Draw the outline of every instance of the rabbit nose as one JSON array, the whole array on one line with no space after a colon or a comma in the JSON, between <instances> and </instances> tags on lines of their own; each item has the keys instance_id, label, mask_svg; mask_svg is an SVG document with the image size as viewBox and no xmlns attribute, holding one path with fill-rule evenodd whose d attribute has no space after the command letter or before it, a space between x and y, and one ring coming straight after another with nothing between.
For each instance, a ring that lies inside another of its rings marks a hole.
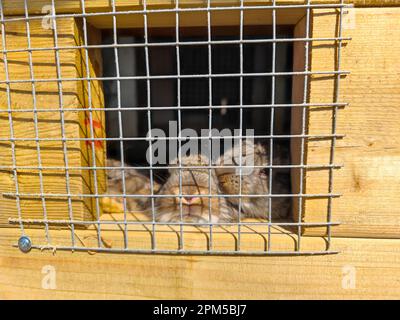
<instances>
[{"instance_id":1,"label":"rabbit nose","mask_svg":"<svg viewBox=\"0 0 400 320\"><path fill-rule=\"evenodd\" d=\"M191 203L193 201L194 197L190 196L185 196L183 197L184 199L187 203Z\"/></svg>"},{"instance_id":2,"label":"rabbit nose","mask_svg":"<svg viewBox=\"0 0 400 320\"><path fill-rule=\"evenodd\" d=\"M182 203L189 205L194 204L199 199L198 197L190 196L183 196L182 199Z\"/></svg>"}]
</instances>

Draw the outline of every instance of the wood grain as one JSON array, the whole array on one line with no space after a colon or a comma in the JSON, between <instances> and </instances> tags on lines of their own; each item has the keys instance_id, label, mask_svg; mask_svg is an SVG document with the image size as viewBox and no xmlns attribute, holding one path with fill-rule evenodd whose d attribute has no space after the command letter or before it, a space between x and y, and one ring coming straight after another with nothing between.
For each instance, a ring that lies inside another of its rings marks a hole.
<instances>
[{"instance_id":1,"label":"wood grain","mask_svg":"<svg viewBox=\"0 0 400 320\"><path fill-rule=\"evenodd\" d=\"M344 139L336 140L335 163L344 164L344 168L334 171L334 192L343 194L342 198L333 201L333 219L342 223L333 229L334 235L348 237L369 237L400 238L400 232L400 109L400 63L398 57L400 49L400 8L385 9L355 8L355 24L350 28L344 27L344 36L352 37L351 41L343 44L341 70L350 70L352 75L341 78L339 102L348 102L350 106L338 111L337 126L337 133L346 135ZM337 46L333 43L320 44L313 42L312 53L312 70L336 70L335 57ZM310 83L310 103L332 102L334 98L334 77L320 76L312 76ZM308 120L308 131L310 135L332 133L332 109L310 108ZM326 37L335 33L337 13L329 11L314 11L313 22L313 37ZM307 143L307 164L329 164L331 142L329 140L312 140ZM328 193L328 170L308 170L306 174L307 183L306 188L307 193ZM327 214L327 199L305 199L305 220L311 222L326 220ZM324 228L307 228L306 234L320 234L324 232Z\"/></svg>"},{"instance_id":2,"label":"wood grain","mask_svg":"<svg viewBox=\"0 0 400 320\"><path fill-rule=\"evenodd\" d=\"M231 10L221 11L210 12L212 27L237 26L240 22L240 12L237 10ZM272 11L269 9L261 9L259 10L253 10L245 11L244 16L244 25L249 26L272 25ZM176 17L173 11L168 13L148 13L148 28L174 28L176 24ZM181 12L179 15L179 23L180 27L207 27L207 11L202 12ZM276 18L280 25L293 25L304 15L305 11L303 8L294 8L292 9L278 10L276 13ZM119 15L116 20L118 28L143 28L144 24L143 15L133 14L129 15ZM104 29L111 29L113 24L112 16L93 16L88 18L88 21L97 28Z\"/></svg>"},{"instance_id":3,"label":"wood grain","mask_svg":"<svg viewBox=\"0 0 400 320\"><path fill-rule=\"evenodd\" d=\"M55 0L56 12L63 13L82 13L81 1L72 0ZM369 6L373 7L382 6L400 6L398 0L345 0L345 3L351 3L356 6L365 7ZM3 5L5 15L19 15L24 14L24 0L4 0ZM85 0L85 8L87 12L108 11L112 10L111 2L108 0ZM142 2L138 0L133 1L127 0L115 0L117 10L130 10L140 8ZM46 0L29 1L29 13L34 14L38 14L42 13L42 8L50 3ZM148 7L175 7L175 1L171 0L166 1L162 0L147 0ZM180 6L191 7L205 6L205 2L201 0L179 0ZM237 0L219 0L211 2L214 5L237 5L241 2ZM244 3L250 5L268 5L273 2L270 0L245 0ZM304 4L305 0L277 0L276 4ZM337 0L311 0L311 3L322 4L341 3Z\"/></svg>"},{"instance_id":4,"label":"wood grain","mask_svg":"<svg viewBox=\"0 0 400 320\"><path fill-rule=\"evenodd\" d=\"M12 247L19 235L19 230L4 229L0 235L0 299L183 299L374 299L400 299L400 240L333 238L333 245L342 252L337 255L324 256L278 257L178 256L164 255L97 254L91 255L86 253L57 251L54 255L48 251L41 252L35 250L28 254L21 254L18 249ZM42 268L49 265L54 266L56 273L56 290L42 289ZM304 244L313 249L320 244L320 238L304 237ZM355 271L355 289L346 285L346 278L351 271ZM62 235L62 231L55 231L54 239L68 241L70 234ZM39 235L42 231L36 230L30 235Z\"/></svg>"},{"instance_id":5,"label":"wood grain","mask_svg":"<svg viewBox=\"0 0 400 320\"><path fill-rule=\"evenodd\" d=\"M293 107L291 110L291 135L297 135L306 134L302 132L303 116L304 112L305 121L308 117L307 107ZM305 42L299 41L293 43L293 71L301 72L305 70L305 64L306 60L305 51ZM292 104L301 104L305 101L304 97L305 75L294 75L292 82ZM301 165L301 150L302 138L291 138L290 142L291 164L296 165ZM291 185L293 194L300 194L301 169L293 168L291 171ZM294 38L306 38L306 28L307 20L305 16L296 23L294 30ZM292 207L293 221L299 221L300 210L299 209L299 202L298 199L292 201ZM307 150L307 140L304 140L304 150ZM311 49L309 52L307 59L310 59L310 55ZM307 183L306 182L303 175L303 184Z\"/></svg>"},{"instance_id":6,"label":"wood grain","mask_svg":"<svg viewBox=\"0 0 400 320\"><path fill-rule=\"evenodd\" d=\"M10 83L10 110L31 109L31 112L15 112L11 114L14 138L35 138L34 105L33 97L36 97L36 109L56 109L60 107L58 82L35 82L35 96L31 83ZM90 137L88 113L67 110L71 108L88 108L87 82L80 81L63 81L62 86L62 104L65 122L64 130L66 138ZM51 166L55 169L43 169L43 193L67 193L65 170L56 168L66 166L62 141L40 141L41 166ZM16 196L3 194L16 192L15 178L12 169L0 170L0 225L8 225L8 218L18 216ZM66 78L86 77L84 55L78 50L65 50L59 52L60 69L61 77ZM32 52L33 75L35 79L57 78L56 55L55 51ZM38 112L38 138L62 138L61 112L57 111ZM7 57L9 80L30 80L30 72L28 52L8 52ZM66 141L68 165L73 168L92 164L90 148L85 142ZM74 19L70 18L57 21L58 45L63 46L73 46L82 43L82 36L79 32ZM15 146L16 165L39 167L36 141L16 141ZM25 22L19 21L6 25L6 49L26 49L28 46ZM93 178L87 170L70 169L70 194L89 193L93 188ZM29 193L40 194L39 170L17 169L19 193ZM31 47L54 47L54 37L52 29L43 29L40 21L31 21L30 25ZM44 210L40 197L21 197L21 210L23 218L44 218ZM61 219L69 217L69 207L66 199L48 198L46 202L48 217ZM78 197L72 199L71 213L78 219L91 217L93 210L92 200ZM10 141L0 143L0 166L12 166L12 151ZM0 138L11 139L10 121L7 113L1 112L0 117ZM101 84L92 81L92 106L104 107ZM95 52L91 52L89 66L91 76L100 71L101 61ZM8 106L7 86L3 82L0 86L0 109L7 110ZM101 127L94 132L99 137L104 136L104 114L95 113L93 118ZM105 147L96 151L99 164L104 163ZM105 188L105 175L99 171L99 192ZM0 78L5 79L5 62L0 63Z\"/></svg>"}]
</instances>

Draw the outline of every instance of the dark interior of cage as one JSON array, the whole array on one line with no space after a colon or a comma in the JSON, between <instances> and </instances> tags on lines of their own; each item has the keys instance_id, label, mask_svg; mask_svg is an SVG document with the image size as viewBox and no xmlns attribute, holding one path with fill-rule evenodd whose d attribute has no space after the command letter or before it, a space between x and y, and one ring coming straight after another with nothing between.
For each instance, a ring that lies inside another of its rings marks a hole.
<instances>
[{"instance_id":1,"label":"dark interior of cage","mask_svg":"<svg viewBox=\"0 0 400 320\"><path fill-rule=\"evenodd\" d=\"M207 27L181 28L178 40L174 28L148 28L147 41L151 44L158 44L148 46L148 65L146 66L145 36L142 29L131 29L119 30L115 37L113 30L103 30L103 44L113 44L116 38L118 44L124 44L116 50L112 48L102 48L103 64L103 76L110 79L103 81L106 108L111 108L106 113L106 133L108 138L117 138L107 142L107 158L120 160L122 146L125 165L142 168L150 166L145 156L149 146L149 141L134 138L145 138L149 131L149 127L161 129L168 134L170 121L180 122L179 126L181 130L190 128L200 135L201 129L242 129L242 135L246 136L246 129L253 129L255 142L262 144L269 153L271 144L273 148L273 160L269 163L274 166L291 164L290 153L290 132L292 79L291 75L277 75L273 77L270 73L284 73L293 71L293 42L276 41L274 50L272 41L273 31L271 26L243 26L243 44L241 49L238 27L212 27L211 45L208 41ZM290 168L273 168L272 194L291 194ZM167 163L164 168L152 170L155 181L161 184L168 178ZM278 26L276 28L276 38L291 38L293 30L291 26ZM149 175L150 170L140 170L144 174ZM179 48L170 44L177 41ZM261 41L245 42L258 39L267 41ZM291 204L292 198L288 197L287 202ZM120 136L124 138L123 142L119 141ZM149 82L145 75L151 76ZM275 49L275 61L272 60ZM243 74L242 83L239 77Z\"/></svg>"}]
</instances>

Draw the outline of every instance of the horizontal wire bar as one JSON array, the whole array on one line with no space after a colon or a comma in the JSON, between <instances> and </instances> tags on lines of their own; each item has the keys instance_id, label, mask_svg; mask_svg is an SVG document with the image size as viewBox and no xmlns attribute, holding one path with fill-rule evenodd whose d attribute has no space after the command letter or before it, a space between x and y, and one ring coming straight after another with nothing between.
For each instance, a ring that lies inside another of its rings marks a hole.
<instances>
[{"instance_id":1,"label":"horizontal wire bar","mask_svg":"<svg viewBox=\"0 0 400 320\"><path fill-rule=\"evenodd\" d=\"M7 197L36 197L59 198L63 197L74 198L126 198L174 198L178 197L180 198L186 196L204 198L244 198L242 197L251 198L297 198L327 198L331 197L336 198L341 196L341 194L335 193L304 194L241 194L243 195L237 194L182 194L178 195L174 194L156 194L152 195L134 194L68 194L46 193L25 193L5 192L1 194Z\"/></svg>"},{"instance_id":2,"label":"horizontal wire bar","mask_svg":"<svg viewBox=\"0 0 400 320\"><path fill-rule=\"evenodd\" d=\"M68 225L72 224L79 225L95 225L99 224L112 225L126 225L124 224L133 225L167 225L181 226L179 225L188 226L202 226L206 225L221 226L235 226L240 225L245 226L249 225L250 226L300 226L309 227L326 226L330 225L331 226L340 225L340 222L271 222L235 222L237 223L229 222L173 222L139 221L112 220L92 221L68 220L54 220L26 219L10 218L9 221L10 224L22 223L31 224L45 224Z\"/></svg>"},{"instance_id":3,"label":"horizontal wire bar","mask_svg":"<svg viewBox=\"0 0 400 320\"><path fill-rule=\"evenodd\" d=\"M67 166L69 167L61 166L18 166L17 167L0 165L0 169L11 170L17 169L26 170L45 170L58 169L62 170L66 169L85 170L94 170L98 169L105 170L127 170L125 171L134 170L161 169L166 169L166 166L137 166L131 167L127 166L123 167L119 166L112 167L108 166ZM275 168L284 169L295 168L318 169L340 169L345 165L341 164L313 165L300 164L298 165L241 165L242 168ZM180 166L168 165L168 169L216 169L221 168L225 169L230 168L238 168L238 166L232 165L220 165L184 166Z\"/></svg>"},{"instance_id":4,"label":"horizontal wire bar","mask_svg":"<svg viewBox=\"0 0 400 320\"><path fill-rule=\"evenodd\" d=\"M305 75L346 75L350 74L350 71L340 71L329 70L327 71L302 71L282 72L246 73L207 74L175 75L163 75L141 76L131 76L109 77L90 77L68 78L43 78L27 79L5 80L0 80L0 84L29 83L61 82L78 81L108 81L141 80L156 80L179 79L220 78L230 78L272 76L282 76Z\"/></svg>"},{"instance_id":5,"label":"horizontal wire bar","mask_svg":"<svg viewBox=\"0 0 400 320\"><path fill-rule=\"evenodd\" d=\"M326 255L337 254L340 252L331 250L321 251L275 251L271 250L257 251L234 250L230 251L214 250L188 250L178 249L174 250L152 249L123 249L111 248L89 247L72 247L64 246L38 245L32 245L33 249L45 250L76 251L84 251L110 253L120 253L143 254L162 254L175 255L179 254L188 255L230 255L249 256L253 255L263 256L267 255L276 256L291 256L314 255ZM14 247L18 247L18 245L14 245Z\"/></svg>"},{"instance_id":6,"label":"horizontal wire bar","mask_svg":"<svg viewBox=\"0 0 400 320\"><path fill-rule=\"evenodd\" d=\"M0 23L21 21L40 20L44 18L49 19L81 18L86 17L107 16L132 15L136 14L165 13L195 12L224 11L259 10L278 9L319 9L352 8L353 4L344 4L339 3L335 4L304 4L290 5L286 4L278 5L268 5L252 6L248 5L244 6L226 6L204 7L182 8L152 9L133 10L98 12L91 12L67 14L59 14L37 15L26 17L17 17L2 19L0 19Z\"/></svg>"},{"instance_id":7,"label":"horizontal wire bar","mask_svg":"<svg viewBox=\"0 0 400 320\"><path fill-rule=\"evenodd\" d=\"M245 108L249 109L260 108L283 108L306 107L320 107L324 108L339 107L344 107L350 105L347 103L336 102L338 103L307 103L277 104L271 104L229 105L201 106L150 106L151 110L166 110L170 111L179 110L206 109L206 110L223 109L236 109ZM68 107L61 109L65 112L90 111L107 111L111 112L120 111L146 111L146 106L141 107L110 107L98 108L94 107L90 108L72 108ZM60 108L48 108L44 109L34 108L25 109L1 110L0 109L0 113L7 113L34 112L39 113L46 112L60 112Z\"/></svg>"},{"instance_id":8,"label":"horizontal wire bar","mask_svg":"<svg viewBox=\"0 0 400 320\"><path fill-rule=\"evenodd\" d=\"M29 48L13 49L0 50L0 52L5 53L31 52L38 51L68 50L93 49L122 48L143 48L147 47L188 46L226 45L227 44L249 44L272 43L297 42L314 42L337 41L347 41L351 40L351 37L321 37L317 38L286 38L264 39L223 40L185 41L183 40L179 42L156 42L138 43L108 44L86 45L73 46L43 47L37 48L33 47Z\"/></svg>"},{"instance_id":9,"label":"horizontal wire bar","mask_svg":"<svg viewBox=\"0 0 400 320\"><path fill-rule=\"evenodd\" d=\"M172 140L182 141L191 140L206 140L211 139L211 140L234 139L266 139L270 138L277 139L299 138L316 139L339 138L345 137L345 135L341 134L310 135L302 134L296 135L258 135L236 136L216 136L208 137L210 136L187 137L144 137L102 138L97 138L93 137L89 138L0 138L0 141L7 141L11 142L20 141L61 141L65 142L70 141L143 141Z\"/></svg>"}]
</instances>

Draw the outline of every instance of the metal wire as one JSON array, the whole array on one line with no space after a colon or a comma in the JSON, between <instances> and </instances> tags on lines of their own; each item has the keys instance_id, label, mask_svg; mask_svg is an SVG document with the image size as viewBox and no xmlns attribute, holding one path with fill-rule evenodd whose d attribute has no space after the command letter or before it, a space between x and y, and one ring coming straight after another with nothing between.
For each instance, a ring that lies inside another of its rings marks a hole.
<instances>
[{"instance_id":1,"label":"metal wire","mask_svg":"<svg viewBox=\"0 0 400 320\"><path fill-rule=\"evenodd\" d=\"M238 44L255 44L270 43L277 42L275 43L292 42L327 42L351 40L351 37L328 37L320 38L316 37L314 38L277 38L274 42L270 39L260 39L226 40L191 41L186 41L179 43L175 42L147 43L136 43L98 44L88 45L66 46L55 46L50 48L44 47L42 48L38 47L32 48L29 50L33 52L42 51L64 50L83 49L95 49L118 48L129 48L160 47L177 46L175 45L183 46L204 45L202 46L215 45ZM11 53L22 52L26 52L26 49L12 49L6 50L0 50L2 53L6 52Z\"/></svg>"},{"instance_id":2,"label":"metal wire","mask_svg":"<svg viewBox=\"0 0 400 320\"><path fill-rule=\"evenodd\" d=\"M43 196L44 190L43 175L43 171L41 157L41 151L39 139L38 113L37 109L36 92L36 86L34 80L33 60L32 51L30 51L31 47L30 29L29 20L27 20L25 25L26 27L27 38L28 54L29 63L30 77L33 80L32 85L32 97L34 121L35 134L37 151L37 155L39 175L40 190L43 212L44 220L47 220L47 210L45 197ZM46 239L49 244L50 242L49 228L48 224L45 224L45 229ZM24 0L24 4L25 16L27 18L29 17L27 0Z\"/></svg>"},{"instance_id":3,"label":"metal wire","mask_svg":"<svg viewBox=\"0 0 400 320\"><path fill-rule=\"evenodd\" d=\"M299 251L301 250L301 237L302 227L300 224L303 218L303 205L304 201L302 195L298 199L298 220L299 224L297 228L297 245L296 250ZM309 69L309 42L305 42L304 68L305 72ZM306 108L302 107L301 128L301 134L304 135L306 131ZM304 187L304 168L300 167L299 188L299 193L303 195ZM310 19L311 11L309 7L307 7L306 12L306 37L309 37L310 31ZM300 160L300 164L303 165L305 161L305 141L303 137L301 139ZM304 88L303 95L303 103L307 102L308 84L308 77L305 73L303 87ZM307 5L310 5L310 0L307 0Z\"/></svg>"},{"instance_id":4,"label":"metal wire","mask_svg":"<svg viewBox=\"0 0 400 320\"><path fill-rule=\"evenodd\" d=\"M156 251L156 231L155 227L156 221L155 205L154 198L154 175L152 167L153 163L153 146L150 139L149 141L150 159L150 170L151 202L152 220L153 220L151 237L151 245L152 251ZM146 74L147 106L147 118L149 137L151 140L152 136L151 97L150 67L149 48L148 46L145 46L145 66ZM143 9L145 12L143 13L144 29L144 43L147 45L149 41L148 30L148 26L147 5L147 0L143 0Z\"/></svg>"},{"instance_id":5,"label":"metal wire","mask_svg":"<svg viewBox=\"0 0 400 320\"><path fill-rule=\"evenodd\" d=\"M37 249L131 253L242 255L309 255L338 253L331 249L331 229L340 223L332 221L333 200L341 195L334 192L333 173L343 165L335 164L336 141L345 135L337 133L337 112L348 104L340 100L340 80L350 72L341 68L341 49L343 42L351 40L342 33L343 8L350 7L341 0L327 4L316 4L309 0L305 0L303 4L277 4L275 0L268 5L248 5L242 0L237 5L219 6L208 0L200 7L183 7L178 0L167 8L154 9L144 0L138 10L118 10L115 0L111 0L109 12L86 12L85 0L80 0L82 13L56 13L56 0L51 1L51 15L29 15L28 0L24 0L24 15L17 17L4 16L3 4L0 0L0 16L4 78L0 80L0 85L4 85L7 104L0 112L6 114L9 126L9 136L1 137L0 141L10 144L11 165L0 164L0 170L9 171L13 178L12 191L2 193L3 198L15 199L17 215L8 221L20 227L22 235L29 234L30 226L43 226L46 244L35 243L32 247ZM168 166L170 170L179 170L179 194L159 193L156 189L156 171L166 166L153 164L153 143L157 141L177 142L180 151L187 138L182 135L183 112L187 110L203 110L207 112L208 135L190 138L197 142L207 141L209 164L197 166L182 165L182 153L178 151L178 162ZM243 155L242 139L263 139L268 141L268 163L257 165L247 165L240 156L237 165L223 165L225 169L234 168L239 170L238 194L213 194L211 181L217 165L212 162L212 142L229 138L239 142L239 154ZM337 31L328 37L312 37L311 23L312 12L328 8L338 10ZM277 46L284 44L292 45L297 43L304 44L304 70L283 71L279 69ZM279 36L278 12L284 15L290 9L304 10L306 28L304 37ZM311 44L329 41L336 46L335 70L315 70L310 68ZM244 48L249 45L271 45L271 70L260 72L246 70ZM255 10L268 10L272 18L272 34L255 39L246 37L246 14ZM155 42L151 38L149 14L173 14L175 19L174 40ZM304 77L303 102L283 103L277 98L280 77ZM213 38L213 13L232 11L237 12L237 40L226 37ZM333 99L317 103L308 100L310 79L318 74L335 78ZM212 132L214 111L238 111L239 133L228 136L214 136ZM156 137L152 135L154 112L165 110L175 111L177 115L178 131L177 136ZM137 16L143 19L143 38L139 42L119 43L118 17ZM188 39L180 35L183 28L180 18L185 13L205 14L207 19L206 39ZM175 74L158 74L153 71L150 50L159 47L174 48L176 70ZM203 46L207 51L207 68L198 73L187 74L182 68L183 48ZM264 194L244 194L243 171L247 168L268 170L268 191ZM238 46L238 72L216 72L213 49L229 45ZM330 133L307 133L307 113L310 108L332 109L332 128ZM245 81L257 77L270 80L270 102L249 104L245 98ZM208 194L185 194L182 170L206 169L208 173ZM75 45L60 45L57 20L71 18L82 22L82 42ZM237 221L212 221L211 202L216 199L227 199L233 196L238 199ZM185 222L183 210L183 197L197 197L208 201L208 221ZM201 105L185 105L182 98L184 91L183 80L207 80L207 101ZM142 49L144 53L143 64L144 74L122 75L121 68L120 49ZM277 109L290 111L301 107L301 133L277 134ZM299 171L298 193L274 193L274 173L279 169L295 169ZM89 39L89 18L107 17L111 19L112 43L93 44ZM92 75L90 50L109 49L113 51L113 61L105 61L115 65L115 75L107 76L100 74ZM269 111L269 118L267 134L245 134L245 111L258 109ZM212 87L219 80L238 79L238 102L216 105L213 100L216 90ZM176 80L176 101L170 105L156 106L151 97L157 93L152 87L155 80ZM94 106L92 87L94 82L116 82L116 106ZM288 154L288 164L276 162L274 148L284 139L300 139L300 162L292 164ZM127 166L124 151L127 143L147 141L150 158L148 165ZM51 20L53 46L33 47L31 22L45 18ZM324 227L327 231L325 250L303 250L302 231L304 227ZM145 105L126 105L123 101L122 81L141 81L145 81ZM118 135L114 137L98 137L95 130L95 113L101 113L105 116L110 112L117 112ZM120 165L113 166L97 163L96 143L118 142L120 151ZM145 115L141 121L147 125L147 136L126 136L123 116L125 111L142 111ZM319 140L330 142L329 162L308 164L305 156L307 142ZM326 221L303 222L305 199L327 199ZM157 220L156 199L177 198L180 221L163 222ZM326 170L328 174L328 193L306 193L306 174L307 170ZM68 78L62 74L63 52L68 50L82 53L84 73ZM131 193L128 187L130 177L127 170L149 170L150 194ZM297 219L277 220L273 217L273 200L285 198L298 204ZM25 24L27 48L7 48L7 26L19 22ZM88 114L89 131L82 135L66 136L67 115L81 113ZM56 76L39 76L33 58L34 52L47 52L54 55ZM87 88L83 107L66 105L64 82L73 82ZM100 171L121 172L121 194L109 194L99 186ZM43 107L37 98L39 83L57 83L58 106ZM40 137L39 115L49 115L50 112L60 116L59 136ZM8 55L27 52L29 75L16 79L10 78L12 65L8 61ZM244 200L258 198L265 199L265 219L247 221L244 211ZM33 113L34 136L17 137L14 122L17 115L26 112ZM123 219L107 219L101 215L103 198L122 199ZM194 227L207 230L206 250L190 249L185 227ZM133 199L148 199L150 214L147 220L130 219L128 201ZM58 142L62 145L63 165L42 165L48 162L42 146L47 142ZM103 239L105 226L117 226L123 233L123 248L110 248L104 244ZM37 166L22 163L18 157L17 144L23 142L33 142L35 146ZM87 164L70 165L72 142L86 143L90 154ZM275 228L287 228L287 236L295 240L295 247L285 251L273 249ZM26 84L31 86L32 103L21 101L16 108L12 102L13 84ZM173 250L163 248L157 234L169 232L157 226L177 227L177 248ZM151 245L136 248L128 236L140 231L129 229L129 226L140 226L150 232ZM51 192L45 186L45 176L48 171L59 173L65 180L65 191ZM20 188L19 174L27 171L38 176L39 192L30 192ZM95 226L97 246L78 245L76 230ZM49 236L53 226L69 228L71 232L71 245L59 245ZM29 218L21 204L26 199L40 199L43 218ZM76 170L87 171L92 185L80 192L75 191L72 178ZM73 202L90 199L92 220L79 220ZM248 250L246 234L266 235L265 246L259 250ZM234 236L237 245L231 250L219 249L216 234L227 233ZM47 202L54 199L68 205L64 218L57 218ZM255 231L248 227L262 227Z\"/></svg>"},{"instance_id":6,"label":"metal wire","mask_svg":"<svg viewBox=\"0 0 400 320\"><path fill-rule=\"evenodd\" d=\"M271 102L272 106L270 109L270 134L272 138L274 135L274 120L275 110L273 106L275 103L275 89L276 84L275 82L276 78L273 74L271 84ZM271 165L269 169L269 183L268 187L270 196L272 194L273 182L273 159L274 159L273 155L274 141L271 137L269 147L269 157ZM272 73L274 74L276 70L276 41L272 41ZM276 9L272 9L272 28L273 32L272 40L276 40L277 36L276 35ZM268 221L272 221L272 197L268 197ZM271 249L271 227L269 224L268 229L268 251L272 250ZM273 6L275 6L275 0L273 0Z\"/></svg>"},{"instance_id":7,"label":"metal wire","mask_svg":"<svg viewBox=\"0 0 400 320\"><path fill-rule=\"evenodd\" d=\"M213 74L210 76L206 74L180 75L169 75L137 76L104 77L65 77L63 78L59 77L55 78L39 79L33 80L37 83L48 82L63 82L74 81L72 82L81 81L96 80L111 81L134 80L149 80L177 79L206 78L204 79L213 78L220 78L243 77L277 76L310 75L347 75L351 72L347 71L309 71L287 72L279 72L271 73L273 72L243 73L244 74L237 73ZM30 79L24 79L20 80L1 80L0 84L32 83L34 81ZM54 50L58 52L59 48ZM146 45L145 49L149 47Z\"/></svg>"},{"instance_id":8,"label":"metal wire","mask_svg":"<svg viewBox=\"0 0 400 320\"><path fill-rule=\"evenodd\" d=\"M237 109L242 107L247 109L260 108L283 108L306 107L316 107L323 108L340 107L344 107L348 105L347 103L304 103L298 104L294 103L292 104L262 104L264 105L257 104L253 104L249 105L243 104L242 106L238 105L228 105L224 106L214 105L212 107L213 110L217 109ZM143 110L143 107L127 106L126 107L116 108L108 107L110 108L96 108L92 107L92 111L110 111L108 112L117 111L134 111ZM165 110L167 107L176 110L187 109L185 110L194 109L209 109L209 106L161 106L163 107L152 106L152 110ZM36 111L41 113L50 112L59 112L59 109L54 109L51 108L47 109L36 109ZM31 112L33 109L19 109L11 111L14 113L18 113ZM87 111L87 108L68 108L68 111ZM8 110L0 110L0 113L8 113Z\"/></svg>"},{"instance_id":9,"label":"metal wire","mask_svg":"<svg viewBox=\"0 0 400 320\"><path fill-rule=\"evenodd\" d=\"M318 139L343 138L345 136L341 134L329 134L313 135L302 134L298 135L277 135L273 136L269 135L250 135L228 136L214 136L210 137L213 140L219 140L228 138L237 139L257 139L264 138L262 139L279 138L285 139L289 138ZM112 138L64 138L66 137L58 138L40 138L41 141L60 141L64 142L68 140L69 141L135 141L144 141L167 140L176 140L180 141L188 139L185 137L150 137L134 137ZM0 138L0 141L9 141L13 142L18 141L37 141L36 138L13 138ZM209 137L199 136L200 137L191 137L191 139L196 140L200 140L209 139Z\"/></svg>"}]
</instances>

